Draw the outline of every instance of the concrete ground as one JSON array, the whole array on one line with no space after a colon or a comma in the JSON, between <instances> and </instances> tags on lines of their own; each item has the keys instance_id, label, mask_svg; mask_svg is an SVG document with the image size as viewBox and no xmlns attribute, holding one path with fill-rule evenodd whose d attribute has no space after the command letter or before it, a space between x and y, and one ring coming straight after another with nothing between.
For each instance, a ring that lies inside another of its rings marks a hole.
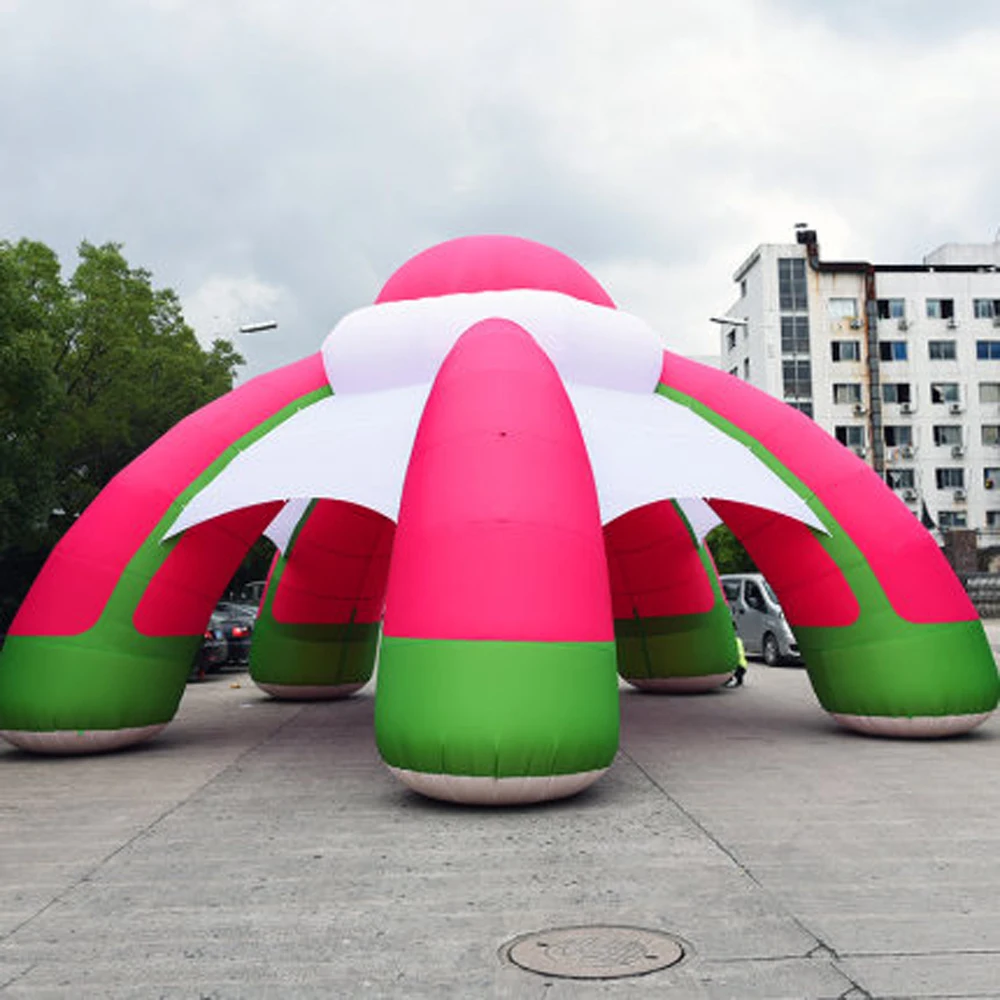
<instances>
[{"instance_id":1,"label":"concrete ground","mask_svg":"<svg viewBox=\"0 0 1000 1000\"><path fill-rule=\"evenodd\" d=\"M942 743L872 740L842 731L818 708L803 670L751 664L746 687L686 698L622 693L622 749L611 771L588 792L559 804L501 811L452 807L419 798L396 783L378 759L373 740L371 691L342 704L293 704L270 701L239 672L190 686L177 718L160 738L131 752L53 760L0 749L0 997L82 997L477 997L827 998L1000 998L1000 719L993 718L971 736ZM689 955L680 965L645 977L601 982L550 979L523 971L503 958L503 943L532 930L589 923L665 929L684 941Z\"/></svg>"}]
</instances>

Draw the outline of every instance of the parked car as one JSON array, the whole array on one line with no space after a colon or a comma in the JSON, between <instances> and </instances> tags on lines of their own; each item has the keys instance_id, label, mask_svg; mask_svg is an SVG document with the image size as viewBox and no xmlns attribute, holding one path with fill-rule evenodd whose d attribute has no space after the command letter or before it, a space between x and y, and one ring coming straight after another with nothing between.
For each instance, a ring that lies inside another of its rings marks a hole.
<instances>
[{"instance_id":1,"label":"parked car","mask_svg":"<svg viewBox=\"0 0 1000 1000\"><path fill-rule=\"evenodd\" d=\"M213 616L218 616L228 646L226 663L246 665L248 663L257 611L255 606L233 601L223 601L218 604Z\"/></svg>"},{"instance_id":2,"label":"parked car","mask_svg":"<svg viewBox=\"0 0 1000 1000\"><path fill-rule=\"evenodd\" d=\"M191 668L190 679L203 679L207 674L218 670L227 662L229 654L229 645L225 635L223 615L213 612L203 634L202 642Z\"/></svg>"},{"instance_id":3,"label":"parked car","mask_svg":"<svg viewBox=\"0 0 1000 1000\"><path fill-rule=\"evenodd\" d=\"M770 586L762 574L724 574L720 578L726 600L731 612L736 633L742 641L747 655L760 655L770 667L788 661L801 661L798 643Z\"/></svg>"}]
</instances>

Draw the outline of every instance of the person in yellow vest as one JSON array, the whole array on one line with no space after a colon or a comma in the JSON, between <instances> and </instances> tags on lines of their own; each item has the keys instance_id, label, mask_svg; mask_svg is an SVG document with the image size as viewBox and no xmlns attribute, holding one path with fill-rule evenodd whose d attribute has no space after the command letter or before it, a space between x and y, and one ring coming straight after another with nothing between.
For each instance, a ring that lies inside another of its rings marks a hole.
<instances>
[{"instance_id":1,"label":"person in yellow vest","mask_svg":"<svg viewBox=\"0 0 1000 1000\"><path fill-rule=\"evenodd\" d=\"M744 682L744 677L747 667L747 663L744 646L742 641L737 635L736 640L738 655L738 664L735 669L732 678L726 682L726 687L735 687L742 686Z\"/></svg>"}]
</instances>

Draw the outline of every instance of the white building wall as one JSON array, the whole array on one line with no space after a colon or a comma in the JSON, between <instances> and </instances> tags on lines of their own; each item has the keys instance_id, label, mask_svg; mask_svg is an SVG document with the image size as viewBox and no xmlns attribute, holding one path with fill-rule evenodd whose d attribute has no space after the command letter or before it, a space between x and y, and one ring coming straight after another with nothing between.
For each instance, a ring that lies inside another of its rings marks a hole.
<instances>
[{"instance_id":1,"label":"white building wall","mask_svg":"<svg viewBox=\"0 0 1000 1000\"><path fill-rule=\"evenodd\" d=\"M880 382L909 383L912 403L909 409L891 401L882 404L882 425L912 427L914 451L885 446L886 471L913 469L914 489L897 492L917 514L923 499L934 519L965 514L967 526L981 531L981 544L1000 544L1000 477L991 490L992 469L1000 470L1000 444L984 444L982 427L1000 425L1000 402L980 401L980 383L1000 383L1000 360L977 358L977 340L1000 340L1000 327L992 319L973 316L973 299L1000 300L1000 246L947 244L924 258L930 269L875 270L877 298L905 300L905 330L896 318L878 320L878 339L906 342L906 360L879 360ZM858 414L852 404L834 402L834 384L859 383L866 404L869 394L864 317L864 275L847 271L816 271L806 265L814 419L832 435L837 427L863 427L867 461L872 462L870 405ZM721 367L745 378L749 362L749 382L779 398L786 398L783 390L778 265L779 258L806 258L806 248L798 244L767 244L759 246L733 274L738 289L744 289L725 315L747 320L747 328L720 328ZM961 412L952 412L948 403L931 401L931 385L938 382L958 383ZM937 469L963 468L966 499L956 499L954 488L937 486ZM934 427L961 427L963 453L953 456L951 445L935 444ZM953 299L955 319L930 318L927 314L927 299ZM833 341L859 341L860 360L833 360ZM955 360L930 359L928 342L955 340ZM857 302L857 318L831 316L830 299L852 299ZM933 269L947 264L982 265L977 270L955 271Z\"/></svg>"},{"instance_id":2,"label":"white building wall","mask_svg":"<svg viewBox=\"0 0 1000 1000\"><path fill-rule=\"evenodd\" d=\"M848 383L860 386L862 401L867 399L868 372L865 361L864 296L864 281L860 275L846 273L828 274L809 270L809 279L815 291L811 298L811 322L810 326L813 368L814 419L832 435L836 426L855 426L864 429L864 446L870 450L866 414L856 414L853 403L836 403L834 397L834 385ZM831 345L833 341L856 342L859 346L859 360L833 361ZM854 314L838 318L831 313L830 299L851 299L854 303Z\"/></svg>"}]
</instances>

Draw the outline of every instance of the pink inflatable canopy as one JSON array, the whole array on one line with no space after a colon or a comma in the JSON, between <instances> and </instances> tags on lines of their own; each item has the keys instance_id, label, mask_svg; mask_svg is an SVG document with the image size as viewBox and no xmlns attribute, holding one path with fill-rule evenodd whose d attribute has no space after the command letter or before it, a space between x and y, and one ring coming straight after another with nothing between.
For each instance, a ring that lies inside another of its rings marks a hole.
<instances>
[{"instance_id":1,"label":"pink inflatable canopy","mask_svg":"<svg viewBox=\"0 0 1000 1000\"><path fill-rule=\"evenodd\" d=\"M664 693L717 689L738 662L732 622L703 537L721 519L742 539L784 605L821 705L841 724L861 732L899 736L951 735L976 727L996 707L999 678L980 621L933 540L874 472L805 416L733 377L673 355L642 320L619 309L593 276L560 252L513 236L456 239L421 253L391 276L374 304L343 317L315 355L240 387L177 425L114 479L57 546L17 616L0 657L0 735L31 751L63 753L113 749L152 737L172 719L209 614L248 547L264 531L280 548L258 613L250 673L270 696L300 698L343 698L369 682L377 659L376 740L391 772L421 793L468 802L524 802L569 795L590 784L611 765L617 745L618 675L640 690Z\"/></svg>"}]
</instances>

